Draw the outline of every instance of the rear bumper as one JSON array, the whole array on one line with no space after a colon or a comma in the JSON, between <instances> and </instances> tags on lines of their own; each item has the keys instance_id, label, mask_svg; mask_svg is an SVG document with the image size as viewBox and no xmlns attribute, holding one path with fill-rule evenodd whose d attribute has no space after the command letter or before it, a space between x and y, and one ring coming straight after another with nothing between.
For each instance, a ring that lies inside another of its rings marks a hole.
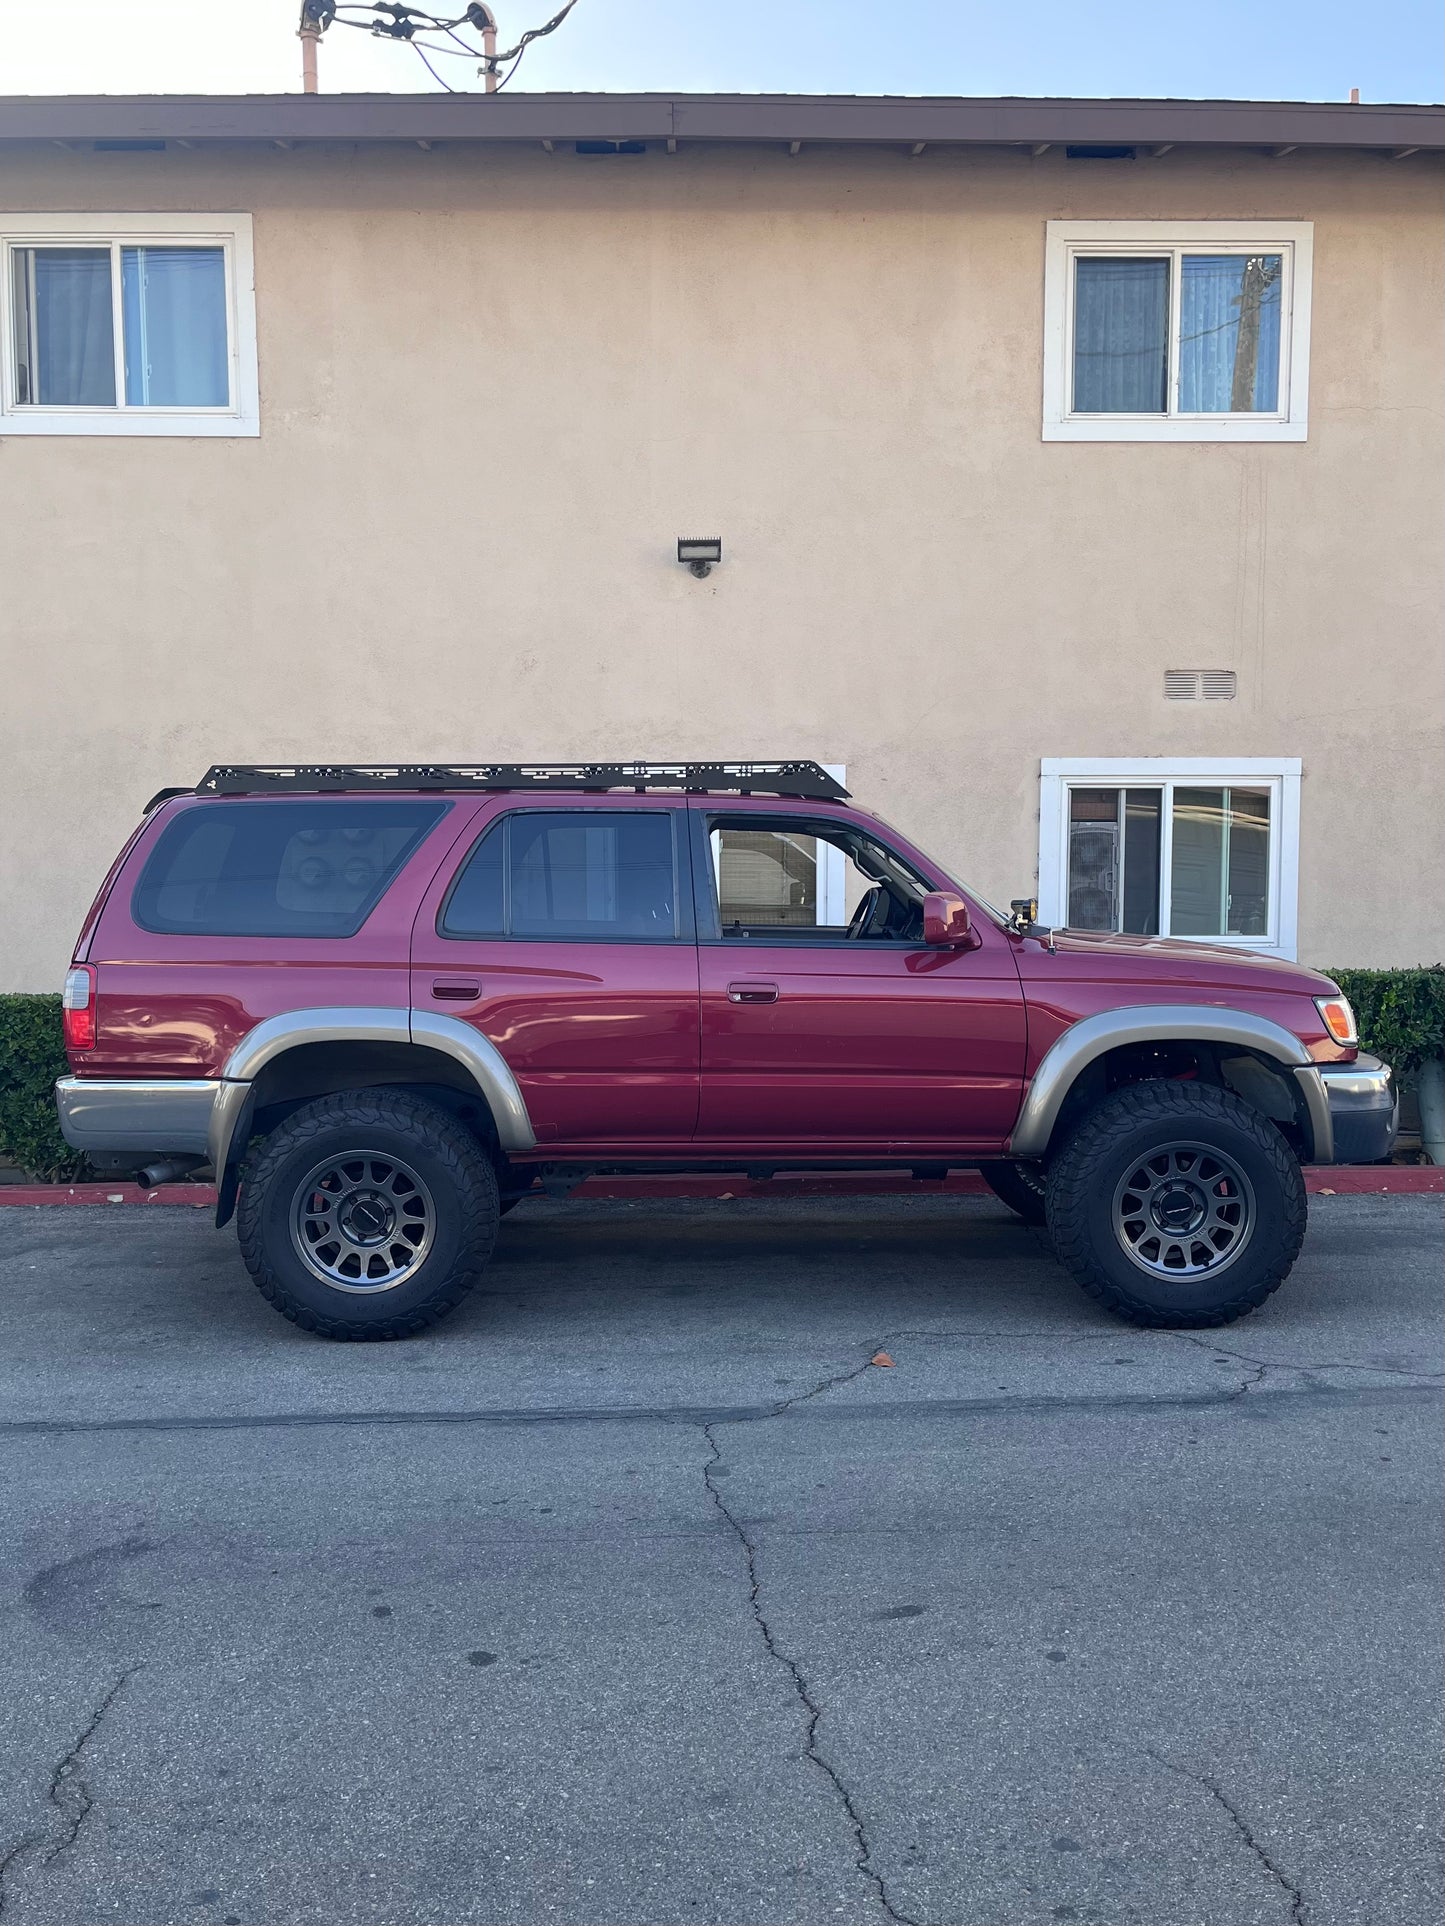
<instances>
[{"instance_id":1,"label":"rear bumper","mask_svg":"<svg viewBox=\"0 0 1445 1926\"><path fill-rule=\"evenodd\" d=\"M1352 1064L1320 1065L1320 1077L1327 1097L1333 1138L1333 1162L1337 1164L1375 1164L1391 1156L1398 1130L1398 1097L1390 1067L1371 1055L1361 1054Z\"/></svg>"},{"instance_id":2,"label":"rear bumper","mask_svg":"<svg viewBox=\"0 0 1445 1926\"><path fill-rule=\"evenodd\" d=\"M214 1080L166 1079L140 1080L66 1078L58 1080L55 1091L61 1133L72 1147L95 1157L207 1152L215 1102L222 1084Z\"/></svg>"}]
</instances>

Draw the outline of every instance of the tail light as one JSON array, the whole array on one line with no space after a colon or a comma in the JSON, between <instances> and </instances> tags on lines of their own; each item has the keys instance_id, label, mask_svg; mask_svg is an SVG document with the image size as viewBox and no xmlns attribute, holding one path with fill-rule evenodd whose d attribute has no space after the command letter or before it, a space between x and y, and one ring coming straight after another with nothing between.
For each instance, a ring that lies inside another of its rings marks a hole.
<instances>
[{"instance_id":1,"label":"tail light","mask_svg":"<svg viewBox=\"0 0 1445 1926\"><path fill-rule=\"evenodd\" d=\"M1317 1008L1332 1039L1340 1045L1350 1047L1357 1045L1358 1039L1356 1020L1348 998L1338 995L1315 999Z\"/></svg>"},{"instance_id":2,"label":"tail light","mask_svg":"<svg viewBox=\"0 0 1445 1926\"><path fill-rule=\"evenodd\" d=\"M92 966L80 965L71 968L65 980L62 1001L64 1042L67 1051L86 1051L94 1048L97 1040L96 973Z\"/></svg>"}]
</instances>

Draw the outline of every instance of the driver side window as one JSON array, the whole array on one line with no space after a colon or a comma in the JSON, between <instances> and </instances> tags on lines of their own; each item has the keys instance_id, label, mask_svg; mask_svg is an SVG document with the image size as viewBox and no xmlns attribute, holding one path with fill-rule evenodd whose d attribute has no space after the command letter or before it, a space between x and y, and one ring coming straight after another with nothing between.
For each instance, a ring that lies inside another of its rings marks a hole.
<instances>
[{"instance_id":1,"label":"driver side window","mask_svg":"<svg viewBox=\"0 0 1445 1926\"><path fill-rule=\"evenodd\" d=\"M801 941L921 940L921 901L927 885L904 870L898 860L852 830L829 833L816 823L713 819L708 840L723 940L767 938Z\"/></svg>"}]
</instances>

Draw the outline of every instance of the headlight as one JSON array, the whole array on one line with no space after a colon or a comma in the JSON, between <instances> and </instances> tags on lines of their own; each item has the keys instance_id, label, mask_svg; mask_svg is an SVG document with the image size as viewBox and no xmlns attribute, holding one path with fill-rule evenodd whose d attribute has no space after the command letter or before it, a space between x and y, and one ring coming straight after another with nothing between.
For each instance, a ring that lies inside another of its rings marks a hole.
<instances>
[{"instance_id":1,"label":"headlight","mask_svg":"<svg viewBox=\"0 0 1445 1926\"><path fill-rule=\"evenodd\" d=\"M1317 1009L1332 1039L1343 1046L1356 1046L1358 1042L1356 1020L1350 1002L1343 995L1315 999Z\"/></svg>"}]
</instances>

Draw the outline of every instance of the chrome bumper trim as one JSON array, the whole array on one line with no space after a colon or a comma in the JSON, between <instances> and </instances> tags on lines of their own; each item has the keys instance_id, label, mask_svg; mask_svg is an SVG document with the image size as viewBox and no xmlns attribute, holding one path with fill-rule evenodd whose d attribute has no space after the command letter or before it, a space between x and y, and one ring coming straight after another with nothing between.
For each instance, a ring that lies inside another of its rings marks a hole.
<instances>
[{"instance_id":1,"label":"chrome bumper trim","mask_svg":"<svg viewBox=\"0 0 1445 1926\"><path fill-rule=\"evenodd\" d=\"M220 1086L215 1080L166 1079L130 1080L65 1077L56 1082L55 1094L61 1132L72 1148L95 1155L110 1153L206 1153L215 1098Z\"/></svg>"}]
</instances>

